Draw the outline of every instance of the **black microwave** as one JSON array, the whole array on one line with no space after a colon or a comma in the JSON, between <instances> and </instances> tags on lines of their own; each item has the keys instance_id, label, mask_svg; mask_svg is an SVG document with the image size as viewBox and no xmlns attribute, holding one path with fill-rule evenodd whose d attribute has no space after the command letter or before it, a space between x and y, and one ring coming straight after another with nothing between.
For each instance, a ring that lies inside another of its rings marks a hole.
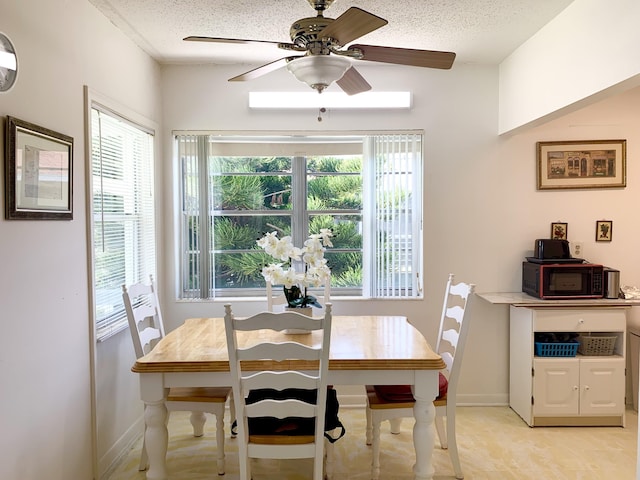
<instances>
[{"instance_id":1,"label":"black microwave","mask_svg":"<svg viewBox=\"0 0 640 480\"><path fill-rule=\"evenodd\" d=\"M603 274L605 266L586 263L537 263L525 261L522 266L522 291L537 298L546 299L569 299L592 298L602 298L604 294Z\"/></svg>"}]
</instances>

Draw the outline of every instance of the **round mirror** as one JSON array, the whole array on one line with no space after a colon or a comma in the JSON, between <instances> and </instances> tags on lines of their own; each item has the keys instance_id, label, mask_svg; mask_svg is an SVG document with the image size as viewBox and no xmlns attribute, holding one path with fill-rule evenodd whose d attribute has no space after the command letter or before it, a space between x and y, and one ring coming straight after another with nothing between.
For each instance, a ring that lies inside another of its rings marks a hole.
<instances>
[{"instance_id":1,"label":"round mirror","mask_svg":"<svg viewBox=\"0 0 640 480\"><path fill-rule=\"evenodd\" d=\"M8 91L15 83L17 76L17 55L13 46L13 45L7 36L0 32L0 92Z\"/></svg>"}]
</instances>

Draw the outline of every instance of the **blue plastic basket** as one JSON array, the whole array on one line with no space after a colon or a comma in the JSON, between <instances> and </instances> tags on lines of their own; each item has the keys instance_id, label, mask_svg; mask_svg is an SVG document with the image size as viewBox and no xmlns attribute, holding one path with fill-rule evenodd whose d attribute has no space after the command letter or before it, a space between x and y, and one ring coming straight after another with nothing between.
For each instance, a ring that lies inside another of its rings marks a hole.
<instances>
[{"instance_id":1,"label":"blue plastic basket","mask_svg":"<svg viewBox=\"0 0 640 480\"><path fill-rule=\"evenodd\" d=\"M576 356L580 344L578 341L566 342L568 343L558 342L535 342L535 355L543 357L572 357Z\"/></svg>"}]
</instances>

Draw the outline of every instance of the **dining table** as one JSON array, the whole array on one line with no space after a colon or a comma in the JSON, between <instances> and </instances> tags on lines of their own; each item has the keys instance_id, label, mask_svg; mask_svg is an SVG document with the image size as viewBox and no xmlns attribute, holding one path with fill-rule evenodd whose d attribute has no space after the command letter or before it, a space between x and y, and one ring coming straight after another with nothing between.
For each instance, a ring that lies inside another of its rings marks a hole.
<instances>
[{"instance_id":1,"label":"dining table","mask_svg":"<svg viewBox=\"0 0 640 480\"><path fill-rule=\"evenodd\" d=\"M438 372L445 367L443 359L434 351L421 333L403 316L371 315L333 316L329 360L328 383L333 385L410 384L415 398L413 437L415 451L414 478L418 480L432 480L434 472L432 457L435 440L434 424L435 412L433 402L438 394ZM224 318L191 318L162 338L148 354L138 359L131 370L139 375L141 398L145 405L145 442L149 463L146 478L150 480L167 480L166 456L168 441L166 395L169 387L218 386L231 386L231 381L224 323ZM260 334L260 341L269 340L279 342L291 339L309 344L320 344L320 332L296 335L264 329ZM257 362L251 368L257 370L287 368L265 360L264 364ZM244 336L239 332L239 346L247 346L257 339Z\"/></svg>"}]
</instances>

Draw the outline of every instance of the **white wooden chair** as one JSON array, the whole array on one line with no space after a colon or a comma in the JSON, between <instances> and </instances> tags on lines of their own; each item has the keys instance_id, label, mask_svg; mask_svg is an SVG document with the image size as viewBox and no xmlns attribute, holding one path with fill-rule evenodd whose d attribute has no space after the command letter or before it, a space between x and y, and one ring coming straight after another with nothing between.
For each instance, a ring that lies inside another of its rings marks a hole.
<instances>
[{"instance_id":1,"label":"white wooden chair","mask_svg":"<svg viewBox=\"0 0 640 480\"><path fill-rule=\"evenodd\" d=\"M274 287L270 281L266 282L267 311L274 312L281 309L273 307L286 306L287 302L281 286L277 287L279 290L279 294L274 293ZM323 296L316 296L316 297L321 305L331 302L330 293L331 285L329 276L323 287Z\"/></svg>"},{"instance_id":2,"label":"white wooden chair","mask_svg":"<svg viewBox=\"0 0 640 480\"><path fill-rule=\"evenodd\" d=\"M463 283L454 284L454 275L450 274L446 288L436 350L442 357L447 366L442 374L447 382L441 382L441 394L434 402L436 413L435 424L442 450L448 448L456 479L464 478L458 454L455 432L455 417L457 386L469 324L466 314L476 285ZM379 476L380 425L382 421L413 417L413 407L415 402L411 395L409 386L378 386L366 385L367 405L366 414L367 418L366 439L368 445L372 445L372 479L376 480ZM399 427L392 427L392 433L399 432ZM443 417L446 417L446 432L443 423Z\"/></svg>"},{"instance_id":3,"label":"white wooden chair","mask_svg":"<svg viewBox=\"0 0 640 480\"><path fill-rule=\"evenodd\" d=\"M302 458L313 458L313 480L323 479L324 437L328 363L331 328L331 303L325 305L324 316L315 318L292 312L262 312L247 318L235 318L230 305L225 305L225 324L238 426L238 443L240 470L240 480L251 480L251 458L287 459ZM257 431L258 422L266 416L272 419L315 418L313 434L292 435L285 433ZM296 399L263 399L247 404L247 398L251 391L266 389L281 391L292 388L316 391L316 404L307 403ZM282 332L288 329L302 329L321 332L308 335L293 335L282 342L265 341L263 331L270 330ZM287 362L289 370L271 371L250 371L251 361L264 360ZM301 361L300 370L294 369L297 360ZM330 474L330 457L326 468Z\"/></svg>"},{"instance_id":4,"label":"white wooden chair","mask_svg":"<svg viewBox=\"0 0 640 480\"><path fill-rule=\"evenodd\" d=\"M225 473L224 447L224 419L225 403L231 392L230 387L171 387L167 395L166 406L168 411L192 411L190 419L192 424L195 438L203 436L206 418L205 413L213 413L216 417L217 467L219 476ZM156 290L152 277L150 275L150 284L138 283L128 286L122 285L124 303L134 347L137 359L143 356L153 348L156 342L164 336L164 328ZM143 440L139 471L146 470L148 466L148 460L145 444ZM231 416L234 418L232 401L231 403Z\"/></svg>"}]
</instances>

